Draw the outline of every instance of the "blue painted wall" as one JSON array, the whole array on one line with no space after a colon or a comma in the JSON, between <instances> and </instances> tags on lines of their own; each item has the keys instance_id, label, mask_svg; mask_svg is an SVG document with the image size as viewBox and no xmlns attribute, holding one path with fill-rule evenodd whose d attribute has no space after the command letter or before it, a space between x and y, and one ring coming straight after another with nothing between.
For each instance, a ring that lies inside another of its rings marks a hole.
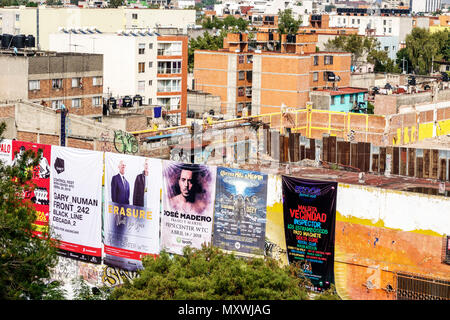
<instances>
[{"instance_id":1,"label":"blue painted wall","mask_svg":"<svg viewBox=\"0 0 450 320\"><path fill-rule=\"evenodd\" d=\"M330 111L350 112L353 106L353 102L350 101L350 94L344 94L342 95L338 95L334 96L334 104L333 101L333 96L329 97L331 98L330 105ZM358 103L360 102L364 102L364 107L367 108L367 101L364 101L364 93L362 92L360 93L352 93L354 100L355 98ZM344 101L342 102L341 103L341 98L342 96Z\"/></svg>"}]
</instances>

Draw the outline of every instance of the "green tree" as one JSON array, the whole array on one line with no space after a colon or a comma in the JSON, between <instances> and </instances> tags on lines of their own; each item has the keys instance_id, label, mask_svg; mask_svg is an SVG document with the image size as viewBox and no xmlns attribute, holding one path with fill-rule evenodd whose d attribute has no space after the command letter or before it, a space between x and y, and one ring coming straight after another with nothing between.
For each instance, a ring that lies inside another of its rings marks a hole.
<instances>
[{"instance_id":1,"label":"green tree","mask_svg":"<svg viewBox=\"0 0 450 320\"><path fill-rule=\"evenodd\" d=\"M124 0L109 0L109 7L114 8L120 7L120 6L124 5Z\"/></svg>"},{"instance_id":2,"label":"green tree","mask_svg":"<svg viewBox=\"0 0 450 320\"><path fill-rule=\"evenodd\" d=\"M279 10L278 17L278 32L281 34L295 34L297 33L300 26L301 26L302 22L301 18L295 19L292 12L292 9L286 9L283 11Z\"/></svg>"},{"instance_id":3,"label":"green tree","mask_svg":"<svg viewBox=\"0 0 450 320\"><path fill-rule=\"evenodd\" d=\"M441 60L448 48L445 48L445 45L448 45L448 33L442 32L430 33L429 30L422 28L413 28L412 32L406 36L405 43L406 51L408 58L411 62L413 71L418 74L428 74L432 68L433 60Z\"/></svg>"},{"instance_id":4,"label":"green tree","mask_svg":"<svg viewBox=\"0 0 450 320\"><path fill-rule=\"evenodd\" d=\"M143 300L147 299L156 300L188 300L192 299L199 300L251 300L255 299L266 300L304 300L311 299L305 286L310 283L303 275L298 266L292 265L281 267L278 262L270 258L259 258L245 259L237 257L233 254L227 254L212 246L205 246L201 249L193 249L189 247L185 247L182 255L176 255L172 256L163 251L158 258L148 257L143 258L144 269L140 271L138 277L130 281L125 282L123 286L115 288L110 297L112 299Z\"/></svg>"},{"instance_id":5,"label":"green tree","mask_svg":"<svg viewBox=\"0 0 450 320\"><path fill-rule=\"evenodd\" d=\"M194 56L195 50L217 50L223 48L223 41L227 33L227 30L222 29L216 35L212 35L205 31L202 36L198 36L197 38L191 38L189 42L188 51L188 69L192 72L194 65Z\"/></svg>"},{"instance_id":6,"label":"green tree","mask_svg":"<svg viewBox=\"0 0 450 320\"><path fill-rule=\"evenodd\" d=\"M31 299L35 300L63 298L63 292L58 282L49 283L50 271L57 263L58 259L55 242L51 240L48 234L42 237L34 236L33 231L33 223L37 217L36 211L31 202L23 199L23 195L35 187L30 182L32 175L32 168L38 165L42 150L37 154L29 149L16 166L6 166L0 160L0 299ZM0 123L0 138L6 127L6 124Z\"/></svg>"},{"instance_id":7,"label":"green tree","mask_svg":"<svg viewBox=\"0 0 450 320\"><path fill-rule=\"evenodd\" d=\"M381 54L377 57L380 44L376 38L372 37L364 37L354 34L349 35L342 35L338 36L333 39L329 39L325 45L325 50L335 51L348 52L352 53L352 65L357 65L358 61L365 57L374 61L378 59L384 60Z\"/></svg>"}]
</instances>

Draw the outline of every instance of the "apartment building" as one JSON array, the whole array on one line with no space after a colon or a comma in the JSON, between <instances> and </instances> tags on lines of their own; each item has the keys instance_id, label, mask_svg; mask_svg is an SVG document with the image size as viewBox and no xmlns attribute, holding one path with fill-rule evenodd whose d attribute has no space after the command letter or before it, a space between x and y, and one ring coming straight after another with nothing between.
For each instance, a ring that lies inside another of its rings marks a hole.
<instances>
[{"instance_id":1,"label":"apartment building","mask_svg":"<svg viewBox=\"0 0 450 320\"><path fill-rule=\"evenodd\" d=\"M12 7L0 8L0 33L9 34L25 34L35 36L40 50L49 50L49 34L59 31L59 27L68 29L75 28L94 27L105 32L115 32L119 30L134 28L153 28L167 26L175 27L183 29L189 26L194 26L196 22L196 10L178 9L163 10L161 9L150 9L128 8L124 7L116 8L89 8L67 7L48 7L42 6L35 8L21 6L19 7Z\"/></svg>"},{"instance_id":2,"label":"apartment building","mask_svg":"<svg viewBox=\"0 0 450 320\"><path fill-rule=\"evenodd\" d=\"M234 33L228 35L224 42L224 49L216 51L208 50L196 50L194 56L194 72L195 90L209 93L221 97L221 105L220 109L221 113L233 117L241 115L244 107L251 108L252 78L252 63L253 53L248 51L248 34Z\"/></svg>"},{"instance_id":3,"label":"apartment building","mask_svg":"<svg viewBox=\"0 0 450 320\"><path fill-rule=\"evenodd\" d=\"M296 108L304 108L310 100L310 92L317 89L335 87L333 86L346 87L350 85L350 75L351 53L324 52L299 54L298 53L262 52L254 54L253 63L252 113L261 114L275 112L279 112L281 105Z\"/></svg>"},{"instance_id":4,"label":"apartment building","mask_svg":"<svg viewBox=\"0 0 450 320\"><path fill-rule=\"evenodd\" d=\"M79 115L96 117L102 115L103 97L103 55L95 54L69 53L61 53L38 51L20 51L16 54L5 50L0 55L0 100L15 100L20 99L42 104L53 109L60 109L63 105L71 113Z\"/></svg>"},{"instance_id":5,"label":"apartment building","mask_svg":"<svg viewBox=\"0 0 450 320\"><path fill-rule=\"evenodd\" d=\"M314 89L338 86L348 86L350 82L350 73L351 53L317 52L313 41L318 38L312 34L282 35L281 51L265 51L259 50L249 51L247 34L229 34L224 43L224 49L215 51L207 50L195 50L194 67L195 90L210 93L221 97L222 104L221 109L223 114L231 116L240 116L243 108L247 107L250 114L261 114L273 112L279 112L282 104L296 108L304 108L309 100L309 92ZM264 39L262 35L257 34L256 39Z\"/></svg>"},{"instance_id":6,"label":"apartment building","mask_svg":"<svg viewBox=\"0 0 450 320\"><path fill-rule=\"evenodd\" d=\"M403 42L408 34L411 33L413 26L414 26L413 17L404 15L380 15L358 14L339 14L329 15L329 26L335 28L358 28L358 35L378 35L398 37L399 41Z\"/></svg>"},{"instance_id":7,"label":"apartment building","mask_svg":"<svg viewBox=\"0 0 450 320\"><path fill-rule=\"evenodd\" d=\"M166 110L170 118L169 122L174 125L185 124L186 118L187 88L187 50L188 40L187 36L172 35L168 36L163 36L145 29L136 29L124 30L113 33L105 33L98 30L94 31L90 29L62 29L61 32L50 34L50 49L59 52L67 52L72 51L88 53L99 53L103 55L104 75L104 82L103 86L105 95L119 100L127 96L131 97L140 96L144 105L163 106Z\"/></svg>"},{"instance_id":8,"label":"apartment building","mask_svg":"<svg viewBox=\"0 0 450 320\"><path fill-rule=\"evenodd\" d=\"M430 13L438 11L441 7L441 0L411 0L411 8L412 12L417 13Z\"/></svg>"}]
</instances>

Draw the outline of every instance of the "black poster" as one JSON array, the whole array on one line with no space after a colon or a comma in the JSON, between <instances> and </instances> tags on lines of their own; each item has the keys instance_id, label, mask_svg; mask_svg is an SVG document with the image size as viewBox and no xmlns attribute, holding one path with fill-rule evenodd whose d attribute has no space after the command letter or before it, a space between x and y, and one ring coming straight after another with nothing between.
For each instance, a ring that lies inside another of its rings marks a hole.
<instances>
[{"instance_id":1,"label":"black poster","mask_svg":"<svg viewBox=\"0 0 450 320\"><path fill-rule=\"evenodd\" d=\"M337 182L317 181L285 176L282 176L283 207L287 253L289 263L298 262L306 276L311 280L314 290L319 291L327 290L334 281L334 256L335 232Z\"/></svg>"}]
</instances>

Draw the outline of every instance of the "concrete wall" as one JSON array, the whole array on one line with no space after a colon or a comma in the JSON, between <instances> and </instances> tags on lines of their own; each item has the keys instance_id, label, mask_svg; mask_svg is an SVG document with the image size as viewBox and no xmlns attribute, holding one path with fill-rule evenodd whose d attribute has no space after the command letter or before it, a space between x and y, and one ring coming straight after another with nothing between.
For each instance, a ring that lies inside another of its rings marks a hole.
<instances>
[{"instance_id":1,"label":"concrete wall","mask_svg":"<svg viewBox=\"0 0 450 320\"><path fill-rule=\"evenodd\" d=\"M209 112L210 110L214 110L214 115L218 115L220 112L221 101L219 96L215 96L207 93L195 92L188 92L188 101L187 103L188 107L188 111L193 111L200 114L201 117L204 112Z\"/></svg>"},{"instance_id":2,"label":"concrete wall","mask_svg":"<svg viewBox=\"0 0 450 320\"><path fill-rule=\"evenodd\" d=\"M367 88L367 89L374 86L375 84L375 74L373 73L352 73L350 79L350 87L354 87Z\"/></svg>"},{"instance_id":3,"label":"concrete wall","mask_svg":"<svg viewBox=\"0 0 450 320\"><path fill-rule=\"evenodd\" d=\"M0 55L0 101L22 99L28 99L28 61L26 57L4 55Z\"/></svg>"},{"instance_id":4,"label":"concrete wall","mask_svg":"<svg viewBox=\"0 0 450 320\"><path fill-rule=\"evenodd\" d=\"M55 145L60 145L60 114L49 108L27 102L17 102L12 105L0 105L0 121L7 119L9 125L13 126L12 133L15 135L8 138L26 141ZM66 146L80 148L115 152L113 144L114 131L116 128L69 113L66 119ZM8 119L15 119L13 121Z\"/></svg>"}]
</instances>

